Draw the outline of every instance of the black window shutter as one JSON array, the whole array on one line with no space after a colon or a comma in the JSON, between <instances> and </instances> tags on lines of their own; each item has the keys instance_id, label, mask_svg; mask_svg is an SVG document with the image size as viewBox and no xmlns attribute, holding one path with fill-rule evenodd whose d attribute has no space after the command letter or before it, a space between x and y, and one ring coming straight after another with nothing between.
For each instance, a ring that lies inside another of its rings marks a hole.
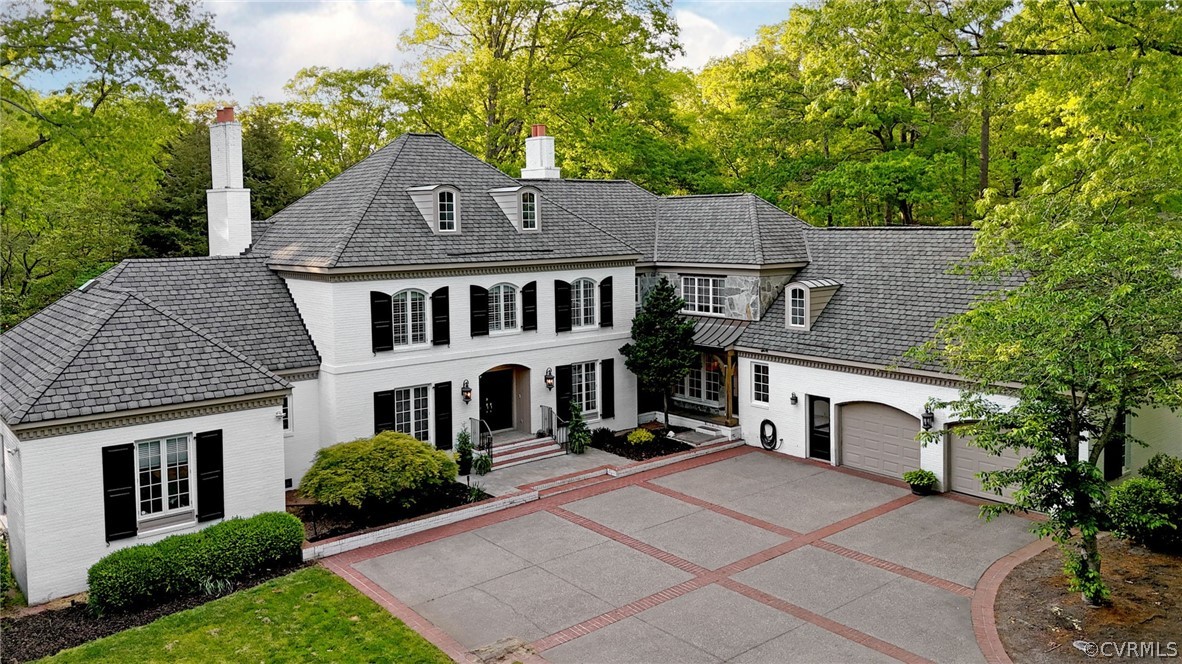
<instances>
[{"instance_id":1,"label":"black window shutter","mask_svg":"<svg viewBox=\"0 0 1182 664\"><path fill-rule=\"evenodd\" d=\"M451 382L441 382L434 385L434 402L435 410L434 418L435 434L435 445L437 449L452 449L452 405Z\"/></svg>"},{"instance_id":2,"label":"black window shutter","mask_svg":"<svg viewBox=\"0 0 1182 664\"><path fill-rule=\"evenodd\" d=\"M207 521L224 517L223 434L222 430L206 431L195 435L197 515L198 521Z\"/></svg>"},{"instance_id":3,"label":"black window shutter","mask_svg":"<svg viewBox=\"0 0 1182 664\"><path fill-rule=\"evenodd\" d=\"M613 327L613 298L612 277L607 277L600 282L599 286L600 308L600 327Z\"/></svg>"},{"instance_id":4,"label":"black window shutter","mask_svg":"<svg viewBox=\"0 0 1182 664\"><path fill-rule=\"evenodd\" d=\"M570 365L562 365L556 367L556 377L557 406L556 410L558 417L565 421L569 421L571 416L572 384L572 370Z\"/></svg>"},{"instance_id":5,"label":"black window shutter","mask_svg":"<svg viewBox=\"0 0 1182 664\"><path fill-rule=\"evenodd\" d=\"M102 448L102 456L106 541L110 541L136 536L138 513L135 480L136 464L134 443Z\"/></svg>"},{"instance_id":6,"label":"black window shutter","mask_svg":"<svg viewBox=\"0 0 1182 664\"><path fill-rule=\"evenodd\" d=\"M521 290L522 306L522 330L537 330L537 286L536 281L527 283Z\"/></svg>"},{"instance_id":7,"label":"black window shutter","mask_svg":"<svg viewBox=\"0 0 1182 664\"><path fill-rule=\"evenodd\" d=\"M432 345L446 345L450 343L449 304L449 290L446 286L434 291L431 295L432 317Z\"/></svg>"},{"instance_id":8,"label":"black window shutter","mask_svg":"<svg viewBox=\"0 0 1182 664\"><path fill-rule=\"evenodd\" d=\"M384 431L395 429L395 396L393 391L386 391L374 393L374 426L375 434Z\"/></svg>"},{"instance_id":9,"label":"black window shutter","mask_svg":"<svg viewBox=\"0 0 1182 664\"><path fill-rule=\"evenodd\" d=\"M557 280L554 282L555 302L555 318L556 332L561 332L570 331L572 326L571 305L571 288L569 283L564 281Z\"/></svg>"},{"instance_id":10,"label":"black window shutter","mask_svg":"<svg viewBox=\"0 0 1182 664\"><path fill-rule=\"evenodd\" d=\"M470 309L471 337L488 335L489 331L488 320L488 290L474 285L470 287Z\"/></svg>"},{"instance_id":11,"label":"black window shutter","mask_svg":"<svg viewBox=\"0 0 1182 664\"><path fill-rule=\"evenodd\" d=\"M614 417L614 359L606 359L601 361L600 374L600 416L604 418L609 418Z\"/></svg>"},{"instance_id":12,"label":"black window shutter","mask_svg":"<svg viewBox=\"0 0 1182 664\"><path fill-rule=\"evenodd\" d=\"M393 350L392 310L390 295L380 292L370 292L371 312L372 348L374 352Z\"/></svg>"}]
</instances>

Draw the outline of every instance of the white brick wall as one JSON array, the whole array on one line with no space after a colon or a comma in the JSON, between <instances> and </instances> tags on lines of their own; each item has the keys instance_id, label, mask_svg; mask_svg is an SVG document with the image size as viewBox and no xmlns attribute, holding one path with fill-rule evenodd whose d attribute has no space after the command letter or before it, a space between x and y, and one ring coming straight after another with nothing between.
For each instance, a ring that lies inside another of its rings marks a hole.
<instances>
[{"instance_id":1,"label":"white brick wall","mask_svg":"<svg viewBox=\"0 0 1182 664\"><path fill-rule=\"evenodd\" d=\"M1141 468L1149 458L1158 453L1164 453L1182 458L1182 413L1171 413L1167 408L1147 408L1141 410L1131 420L1130 433L1143 442L1147 443L1148 447L1132 444L1133 464L1131 470L1135 471Z\"/></svg>"},{"instance_id":2,"label":"white brick wall","mask_svg":"<svg viewBox=\"0 0 1182 664\"><path fill-rule=\"evenodd\" d=\"M841 432L838 410L841 404L862 401L884 404L908 413L919 419L929 398L948 400L958 397L958 391L952 388L769 361L770 403L767 407L752 401L752 363L762 361L740 357L739 362L739 416L745 439L751 445L760 445L760 424L766 418L775 423L778 437L783 441L779 452L800 457L807 457L807 395L830 398L831 410L831 455L835 462L839 460L837 442ZM945 446L941 443L927 445L921 449L920 466L935 473L943 486L945 474ZM950 423L949 413L936 409L934 428L941 429ZM796 406L789 403L792 392L799 398ZM1013 403L1010 399L999 397L998 403Z\"/></svg>"},{"instance_id":3,"label":"white brick wall","mask_svg":"<svg viewBox=\"0 0 1182 664\"><path fill-rule=\"evenodd\" d=\"M289 399L289 413L290 427L284 436L285 478L292 479L293 487L298 485L300 479L311 465L316 452L321 446L322 437L320 422L321 406L320 383L319 379L292 381L292 395Z\"/></svg>"},{"instance_id":4,"label":"white brick wall","mask_svg":"<svg viewBox=\"0 0 1182 664\"><path fill-rule=\"evenodd\" d=\"M20 442L19 456L22 471L24 539L18 556L26 562L20 581L31 605L85 590L87 569L97 560L121 547L160 540L165 534L124 539L108 544L105 537L101 447L170 435L221 429L223 433L225 508L227 517L252 515L265 511L283 511L283 426L275 416L276 406ZM189 532L198 528L194 526L166 533Z\"/></svg>"}]
</instances>

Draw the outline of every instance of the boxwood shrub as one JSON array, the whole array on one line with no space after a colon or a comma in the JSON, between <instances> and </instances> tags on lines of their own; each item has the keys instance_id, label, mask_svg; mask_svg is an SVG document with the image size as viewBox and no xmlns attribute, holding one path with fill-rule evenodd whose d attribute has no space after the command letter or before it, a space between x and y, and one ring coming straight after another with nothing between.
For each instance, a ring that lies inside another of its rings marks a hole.
<instances>
[{"instance_id":1,"label":"boxwood shrub","mask_svg":"<svg viewBox=\"0 0 1182 664\"><path fill-rule=\"evenodd\" d=\"M170 536L156 543L131 546L111 553L93 565L88 571L89 603L92 610L99 614L152 606L179 597L200 593L205 585L236 581L266 568L294 562L299 559L304 535L303 525L295 516L273 511L246 518L229 519L194 533Z\"/></svg>"},{"instance_id":2,"label":"boxwood shrub","mask_svg":"<svg viewBox=\"0 0 1182 664\"><path fill-rule=\"evenodd\" d=\"M1121 537L1156 550L1172 553L1182 553L1182 459L1163 454L1157 454L1150 459L1140 471L1141 477L1129 479L1113 488L1109 495L1108 514L1114 532Z\"/></svg>"}]
</instances>

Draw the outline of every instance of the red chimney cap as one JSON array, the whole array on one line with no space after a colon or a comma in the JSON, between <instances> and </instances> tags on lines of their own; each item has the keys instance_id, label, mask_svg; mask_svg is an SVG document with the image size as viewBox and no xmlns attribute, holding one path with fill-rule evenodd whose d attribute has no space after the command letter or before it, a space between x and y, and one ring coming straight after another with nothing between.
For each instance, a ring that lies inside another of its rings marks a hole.
<instances>
[{"instance_id":1,"label":"red chimney cap","mask_svg":"<svg viewBox=\"0 0 1182 664\"><path fill-rule=\"evenodd\" d=\"M235 119L234 107L228 105L228 107L217 109L216 114L216 123L224 123L233 122Z\"/></svg>"},{"instance_id":2,"label":"red chimney cap","mask_svg":"<svg viewBox=\"0 0 1182 664\"><path fill-rule=\"evenodd\" d=\"M531 137L538 137L547 135L547 128L545 124L533 124L531 127Z\"/></svg>"}]
</instances>

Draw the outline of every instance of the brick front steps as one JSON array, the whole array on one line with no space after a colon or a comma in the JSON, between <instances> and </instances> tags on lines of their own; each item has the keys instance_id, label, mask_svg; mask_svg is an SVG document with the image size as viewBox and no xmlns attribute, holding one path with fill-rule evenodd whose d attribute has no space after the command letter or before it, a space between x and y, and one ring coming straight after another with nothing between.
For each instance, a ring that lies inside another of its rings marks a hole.
<instances>
[{"instance_id":1,"label":"brick front steps","mask_svg":"<svg viewBox=\"0 0 1182 664\"><path fill-rule=\"evenodd\" d=\"M565 455L565 450L551 438L547 437L527 440L504 445L494 446L492 451L493 459L493 471L539 460Z\"/></svg>"},{"instance_id":2,"label":"brick front steps","mask_svg":"<svg viewBox=\"0 0 1182 664\"><path fill-rule=\"evenodd\" d=\"M490 514L557 494L663 467L672 464L745 446L742 440L709 445L679 453L622 466L604 466L521 486L517 492L470 505L454 508L369 532L346 535L313 543L304 543L303 560L313 560L335 555Z\"/></svg>"}]
</instances>

